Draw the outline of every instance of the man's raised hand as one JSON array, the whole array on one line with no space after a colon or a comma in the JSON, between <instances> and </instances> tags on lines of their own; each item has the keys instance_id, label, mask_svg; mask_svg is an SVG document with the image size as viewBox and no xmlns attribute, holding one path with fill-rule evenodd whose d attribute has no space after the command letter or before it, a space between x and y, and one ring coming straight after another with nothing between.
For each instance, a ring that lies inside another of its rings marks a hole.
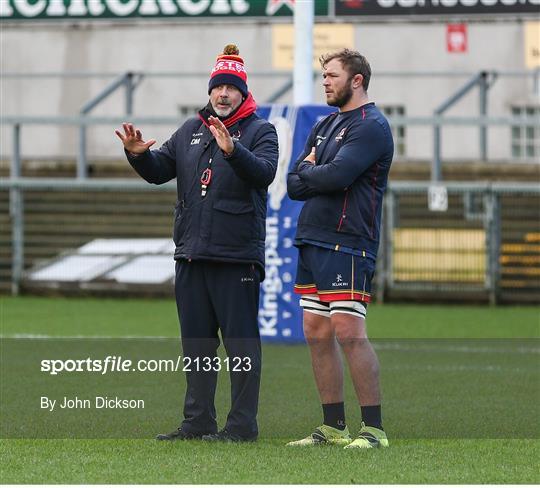
<instances>
[{"instance_id":1,"label":"man's raised hand","mask_svg":"<svg viewBox=\"0 0 540 488\"><path fill-rule=\"evenodd\" d=\"M234 143L225 125L216 117L210 116L209 119L210 124L209 129L216 141L221 150L227 155L231 154L234 149Z\"/></svg>"},{"instance_id":2,"label":"man's raised hand","mask_svg":"<svg viewBox=\"0 0 540 488\"><path fill-rule=\"evenodd\" d=\"M151 139L146 142L142 139L142 134L140 130L134 128L133 124L129 123L123 123L122 126L123 126L124 134L119 130L115 130L116 135L119 137L123 144L125 149L130 153L139 155L143 153L149 149L152 145L156 143L156 139Z\"/></svg>"}]
</instances>

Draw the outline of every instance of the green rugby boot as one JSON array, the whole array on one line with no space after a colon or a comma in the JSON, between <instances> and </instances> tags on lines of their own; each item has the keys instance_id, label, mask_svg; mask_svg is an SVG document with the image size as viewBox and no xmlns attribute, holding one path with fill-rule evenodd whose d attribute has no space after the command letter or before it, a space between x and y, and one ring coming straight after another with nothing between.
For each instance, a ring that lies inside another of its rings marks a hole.
<instances>
[{"instance_id":1,"label":"green rugby boot","mask_svg":"<svg viewBox=\"0 0 540 488\"><path fill-rule=\"evenodd\" d=\"M321 425L309 436L303 439L287 443L287 446L306 446L321 445L325 444L330 445L339 445L343 446L351 442L351 437L347 426L343 431L326 425Z\"/></svg>"},{"instance_id":2,"label":"green rugby boot","mask_svg":"<svg viewBox=\"0 0 540 488\"><path fill-rule=\"evenodd\" d=\"M366 426L362 421L362 426L358 437L349 444L345 446L346 449L350 448L354 449L355 448L363 449L387 447L389 446L388 440L386 434L383 430L374 427Z\"/></svg>"}]
</instances>

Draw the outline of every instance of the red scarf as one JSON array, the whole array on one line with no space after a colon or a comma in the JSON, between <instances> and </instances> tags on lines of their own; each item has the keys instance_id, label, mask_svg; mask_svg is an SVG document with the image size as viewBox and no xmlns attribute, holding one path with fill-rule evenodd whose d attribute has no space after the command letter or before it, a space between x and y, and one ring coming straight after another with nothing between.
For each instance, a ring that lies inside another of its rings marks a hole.
<instances>
[{"instance_id":1,"label":"red scarf","mask_svg":"<svg viewBox=\"0 0 540 488\"><path fill-rule=\"evenodd\" d=\"M252 92L248 92L248 96L240 106L230 115L226 119L219 118L228 129L230 127L240 120L248 117L256 111L257 107L256 103L251 93ZM206 107L199 111L198 115L201 120L205 126L209 127L208 118L212 115L216 116L216 114L212 112Z\"/></svg>"}]
</instances>

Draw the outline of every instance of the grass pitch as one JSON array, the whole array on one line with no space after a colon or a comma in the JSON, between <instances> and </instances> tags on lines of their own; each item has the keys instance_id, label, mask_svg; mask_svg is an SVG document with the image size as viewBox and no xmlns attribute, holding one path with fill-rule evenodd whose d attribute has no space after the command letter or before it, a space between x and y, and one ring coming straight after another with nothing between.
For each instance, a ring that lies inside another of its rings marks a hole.
<instances>
[{"instance_id":1,"label":"grass pitch","mask_svg":"<svg viewBox=\"0 0 540 488\"><path fill-rule=\"evenodd\" d=\"M537 340L540 335L539 308L527 307L484 307L371 305L367 324L381 359L384 421L391 442L390 449L353 453L336 447L284 448L285 441L307 435L322 420L306 346L264 345L260 419L260 441L247 445L208 445L198 442L159 443L150 439L2 439L0 477L3 483L540 483L540 450L538 416L540 367ZM123 300L24 298L3 298L0 310L0 334L5 338L19 335L136 337L153 336L177 337L178 329L174 302L169 300ZM149 434L173 429L180 422L182 379L178 377L177 392L166 391L179 399L166 407L157 418L146 418ZM352 431L358 430L360 418L348 376L346 393L347 421ZM222 371L216 402L222 426L229 402L227 376ZM105 437L116 431L104 421L95 427ZM2 397L3 407L10 400ZM54 428L46 436L54 437Z\"/></svg>"}]
</instances>

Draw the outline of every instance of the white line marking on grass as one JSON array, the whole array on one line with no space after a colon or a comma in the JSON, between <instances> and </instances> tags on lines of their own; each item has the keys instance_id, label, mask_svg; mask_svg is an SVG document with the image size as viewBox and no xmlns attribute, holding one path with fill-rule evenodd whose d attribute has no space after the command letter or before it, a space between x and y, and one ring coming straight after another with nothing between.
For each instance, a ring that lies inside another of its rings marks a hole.
<instances>
[{"instance_id":1,"label":"white line marking on grass","mask_svg":"<svg viewBox=\"0 0 540 488\"><path fill-rule=\"evenodd\" d=\"M400 366L382 367L381 370L397 371L401 371L405 370L410 371L423 371L446 372L457 372L470 371L477 372L508 373L538 373L538 369L534 368L505 367L497 365L472 365L466 366L462 365L458 366L444 366L432 365L414 366L402 365Z\"/></svg>"},{"instance_id":2,"label":"white line marking on grass","mask_svg":"<svg viewBox=\"0 0 540 488\"><path fill-rule=\"evenodd\" d=\"M377 350L385 351L388 350L417 352L436 352L480 353L521 354L540 354L540 348L521 346L513 348L505 347L477 346L432 344L422 344L414 343L415 339L405 339L411 343L403 342L388 342L384 341L380 342L376 340L372 341L373 347ZM106 340L121 339L134 340L141 339L150 340L179 339L179 337L169 336L112 336L98 335L94 336L86 335L57 335L16 333L14 334L0 334L0 339L41 339L46 340L69 339L102 339ZM484 339L491 341L514 341L510 338L508 339ZM471 339L471 341L479 341L483 339ZM441 339L434 339L434 341L441 341ZM448 339L452 341L456 341L456 339ZM418 339L424 342L425 339ZM530 339L536 341L539 339ZM469 339L461 339L465 341Z\"/></svg>"},{"instance_id":3,"label":"white line marking on grass","mask_svg":"<svg viewBox=\"0 0 540 488\"><path fill-rule=\"evenodd\" d=\"M68 339L109 339L107 340L116 339L140 339L151 340L174 339L179 339L179 337L167 336L103 336L75 335L65 336L67 335L60 336L41 334L19 334L4 334L0 335L0 339L41 339L45 340Z\"/></svg>"},{"instance_id":4,"label":"white line marking on grass","mask_svg":"<svg viewBox=\"0 0 540 488\"><path fill-rule=\"evenodd\" d=\"M540 354L540 348L536 347L529 347L521 346L514 348L509 348L485 346L475 346L447 345L437 344L433 345L429 344L409 344L401 342L373 342L373 347L378 350L414 351L415 352L421 351L428 352L448 352L471 353L489 353L532 354ZM499 340L503 341L507 339L486 339L487 340ZM480 339L472 339L471 340L477 341ZM450 339L454 341L455 339Z\"/></svg>"}]
</instances>

